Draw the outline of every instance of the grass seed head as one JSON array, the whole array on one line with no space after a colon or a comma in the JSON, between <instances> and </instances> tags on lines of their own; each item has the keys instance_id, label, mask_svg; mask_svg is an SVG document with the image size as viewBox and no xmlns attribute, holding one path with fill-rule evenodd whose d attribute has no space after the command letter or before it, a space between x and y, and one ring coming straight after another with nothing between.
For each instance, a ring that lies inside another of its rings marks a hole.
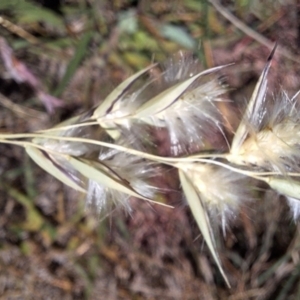
<instances>
[{"instance_id":1,"label":"grass seed head","mask_svg":"<svg viewBox=\"0 0 300 300\"><path fill-rule=\"evenodd\" d=\"M145 123L155 127L165 128L168 130L173 154L177 155L187 151L192 142L195 147L200 148L203 146L205 138L211 135L212 131L222 134L222 116L219 111L217 102L222 100L221 95L226 92L226 87L216 74L222 67L213 68L202 72L202 67L199 61L195 59L190 55L181 53L178 57L171 58L167 63L159 65L157 68L152 67L131 76L128 80L126 84L122 84L117 87L115 92L111 93L96 110L94 116L102 127L116 140L122 136L122 127L129 129L134 126L139 127L141 123ZM102 109L102 105L107 110ZM111 103L109 107L107 103Z\"/></svg>"},{"instance_id":2,"label":"grass seed head","mask_svg":"<svg viewBox=\"0 0 300 300\"><path fill-rule=\"evenodd\" d=\"M154 165L144 160L132 155L114 150L107 150L107 149L100 152L98 160L109 168L119 180L139 194L146 198L153 199L158 189L150 183L152 177L156 174ZM106 211L110 209L115 205L124 207L130 213L129 195L118 190L104 185L94 180L89 179L88 184L87 205L89 206L96 207L99 212L103 210Z\"/></svg>"},{"instance_id":3,"label":"grass seed head","mask_svg":"<svg viewBox=\"0 0 300 300\"><path fill-rule=\"evenodd\" d=\"M200 198L213 219L221 218L222 225L224 231L226 225L231 218L234 217L241 204L247 201L253 200L253 183L250 179L243 175L233 172L221 167L217 167L209 164L195 163L190 163L180 166L184 170L199 193Z\"/></svg>"},{"instance_id":4,"label":"grass seed head","mask_svg":"<svg viewBox=\"0 0 300 300\"><path fill-rule=\"evenodd\" d=\"M163 122L169 133L171 146L171 149L174 155L178 155L189 152L189 149L194 147L195 150L202 150L206 143L210 141L213 135L224 135L223 131L222 118L216 102L220 100L218 97L225 91L220 85L217 78L212 80L192 90L186 92L169 108L163 111L155 116L159 122Z\"/></svg>"},{"instance_id":5,"label":"grass seed head","mask_svg":"<svg viewBox=\"0 0 300 300\"><path fill-rule=\"evenodd\" d=\"M83 187L87 193L87 206L96 208L98 212L103 211L107 211L115 205L123 206L127 211L131 211L128 200L130 196L140 197L145 200L153 200L156 191L155 187L148 183L148 179L154 175L154 165L138 157L122 152L92 144L84 141L84 139L95 140L109 140L109 136L101 134L104 132L98 125L96 129L91 126L76 127L82 122L81 118L75 118L58 125L63 129L59 131L54 131L54 138L44 137L40 134L41 137L36 138L32 141L46 150L42 152L47 154L47 158L41 155L43 162L38 164L57 178L70 186L74 187L73 180L77 186L82 187L82 182L87 183ZM62 139L67 137L76 138L70 141ZM78 136L80 141L75 140ZM59 172L58 177L54 174ZM42 165L46 163L46 167ZM71 126L67 128L64 126ZM80 178L80 185L78 182Z\"/></svg>"},{"instance_id":6,"label":"grass seed head","mask_svg":"<svg viewBox=\"0 0 300 300\"><path fill-rule=\"evenodd\" d=\"M218 101L222 101L222 96L226 91L226 87L215 73L220 69L214 69L208 70L196 78L197 74L201 74L202 67L198 60L194 59L188 55L182 55L178 58L171 58L164 66L165 70L159 78L152 83L160 85L160 93L153 94L154 89L149 85L149 90L151 87L152 98L145 106L146 114L142 107L138 113L140 120L154 126L167 128L170 138L171 149L174 155L179 155L187 152L191 148L198 150L202 149L206 141L211 137L212 133L216 134L223 135L222 126L223 119L218 109ZM195 80L183 90L177 89L181 92L179 94L174 94L175 87L185 83L195 76ZM135 121L140 121L137 117Z\"/></svg>"},{"instance_id":7,"label":"grass seed head","mask_svg":"<svg viewBox=\"0 0 300 300\"><path fill-rule=\"evenodd\" d=\"M252 165L266 169L276 171L283 173L287 171L300 171L297 162L300 157L300 115L298 111L297 97L289 98L285 92L281 92L276 98L265 100L260 108L261 114L255 117L249 115L249 134L243 143L236 152L231 154L231 160L237 164Z\"/></svg>"}]
</instances>

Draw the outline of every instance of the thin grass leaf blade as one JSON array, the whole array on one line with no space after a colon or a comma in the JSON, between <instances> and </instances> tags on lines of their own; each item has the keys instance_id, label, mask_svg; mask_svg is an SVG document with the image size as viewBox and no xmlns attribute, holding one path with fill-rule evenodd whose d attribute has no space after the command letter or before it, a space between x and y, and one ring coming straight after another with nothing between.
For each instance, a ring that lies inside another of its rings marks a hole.
<instances>
[{"instance_id":1,"label":"thin grass leaf blade","mask_svg":"<svg viewBox=\"0 0 300 300\"><path fill-rule=\"evenodd\" d=\"M87 49L90 41L93 36L94 32L93 31L89 31L85 33L80 42L75 53L75 54L69 63L66 71L64 75L64 76L60 82L59 86L57 88L54 92L54 96L59 97L63 92L67 86L69 82L75 73L80 64L84 57L87 53Z\"/></svg>"},{"instance_id":2,"label":"thin grass leaf blade","mask_svg":"<svg viewBox=\"0 0 300 300\"><path fill-rule=\"evenodd\" d=\"M65 29L65 25L62 18L58 15L52 11L46 8L41 7L30 3L31 2L25 1L21 1L27 3L23 6L25 7L20 8L16 5L16 12L18 16L18 23L23 25L26 24L31 24L37 22L43 22L57 28L57 30L63 30Z\"/></svg>"},{"instance_id":3,"label":"thin grass leaf blade","mask_svg":"<svg viewBox=\"0 0 300 300\"><path fill-rule=\"evenodd\" d=\"M249 125L247 115L253 115L257 114L260 109L261 109L263 100L265 96L267 87L267 77L277 45L276 43L273 49L269 56L265 67L256 85L250 100L236 132L233 139L231 147L231 153L238 153L239 149L246 138L248 134L248 127Z\"/></svg>"},{"instance_id":4,"label":"thin grass leaf blade","mask_svg":"<svg viewBox=\"0 0 300 300\"><path fill-rule=\"evenodd\" d=\"M152 65L134 74L124 81L112 91L98 107L95 111L93 115L93 118L98 119L103 117L109 112L114 109L112 108L115 104L128 88L142 75L148 71L156 65Z\"/></svg>"},{"instance_id":5,"label":"thin grass leaf blade","mask_svg":"<svg viewBox=\"0 0 300 300\"><path fill-rule=\"evenodd\" d=\"M16 189L10 186L9 187L4 185L6 192L18 202L26 208L27 212L27 216L26 221L22 224L22 228L25 229L25 228L31 231L39 231L45 224L45 220L44 218L37 209L34 204L31 197L28 196L21 193Z\"/></svg>"},{"instance_id":6,"label":"thin grass leaf blade","mask_svg":"<svg viewBox=\"0 0 300 300\"><path fill-rule=\"evenodd\" d=\"M211 73L221 69L226 66L220 66L206 70L191 77L184 81L177 84L162 92L143 105L138 109L136 113L133 117L138 118L148 117L156 114L166 109L179 99L182 94L200 77Z\"/></svg>"},{"instance_id":7,"label":"thin grass leaf blade","mask_svg":"<svg viewBox=\"0 0 300 300\"><path fill-rule=\"evenodd\" d=\"M194 186L186 175L183 170L179 169L179 175L181 184L185 195L191 210L201 232L216 263L218 267L220 272L224 279L227 285L230 287L229 282L222 267L217 253L215 248L214 239L212 231L208 217L206 212Z\"/></svg>"},{"instance_id":8,"label":"thin grass leaf blade","mask_svg":"<svg viewBox=\"0 0 300 300\"><path fill-rule=\"evenodd\" d=\"M25 145L25 149L27 153L31 158L34 162L47 172L65 184L80 192L86 193L87 192L74 181L65 173L63 171L53 164L53 162L46 157L41 150L35 147L30 145Z\"/></svg>"}]
</instances>

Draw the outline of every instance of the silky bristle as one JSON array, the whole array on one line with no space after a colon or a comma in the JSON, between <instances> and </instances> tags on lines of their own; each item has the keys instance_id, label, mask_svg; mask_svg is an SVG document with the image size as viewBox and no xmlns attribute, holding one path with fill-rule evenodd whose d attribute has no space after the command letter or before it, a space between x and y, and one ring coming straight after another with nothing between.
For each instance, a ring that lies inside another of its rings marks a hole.
<instances>
[{"instance_id":1,"label":"silky bristle","mask_svg":"<svg viewBox=\"0 0 300 300\"><path fill-rule=\"evenodd\" d=\"M224 168L215 166L209 164L191 163L183 167L186 171L186 173L193 183L199 193L201 200L213 219L221 219L224 231L229 219L232 219L242 204L246 202L254 199L253 194L253 182L247 177Z\"/></svg>"},{"instance_id":2,"label":"silky bristle","mask_svg":"<svg viewBox=\"0 0 300 300\"><path fill-rule=\"evenodd\" d=\"M146 198L153 199L158 189L150 183L155 173L155 169L154 165L144 160L132 155L114 150L104 150L100 152L98 160L112 170L117 180L127 182L125 183L137 193ZM88 187L87 202L88 206L97 208L99 212L108 210L115 206L123 207L127 212L131 211L129 200L129 195L118 190L110 188L108 188L100 183L93 180L89 180Z\"/></svg>"},{"instance_id":3,"label":"silky bristle","mask_svg":"<svg viewBox=\"0 0 300 300\"><path fill-rule=\"evenodd\" d=\"M300 214L300 200L295 198L289 197L287 197L287 202L289 206L292 213L292 214L294 221L295 221L299 220Z\"/></svg>"},{"instance_id":4,"label":"silky bristle","mask_svg":"<svg viewBox=\"0 0 300 300\"><path fill-rule=\"evenodd\" d=\"M240 164L256 166L262 168L275 171L282 173L296 171L300 171L296 162L300 157L299 149L300 147L300 115L297 108L298 104L296 101L298 97L289 98L283 90L276 98L265 100L260 108L261 113L259 117L254 118L249 118L249 131L249 136L235 153L229 158L234 162Z\"/></svg>"},{"instance_id":5,"label":"silky bristle","mask_svg":"<svg viewBox=\"0 0 300 300\"><path fill-rule=\"evenodd\" d=\"M156 67L148 70L135 79L128 88L124 88L123 92L113 101L109 109L105 115L98 119L101 126L107 129L107 132L116 140L123 136L124 138L124 131L122 127L129 131L133 127L143 129L141 124L145 123L151 126L161 128L166 128L169 134L172 153L174 155L186 154L192 150L197 151L202 150L205 143L209 144L212 134L220 137L224 140L225 135L223 131L223 118L218 108L218 102L223 100L222 96L226 91L226 87L216 74L222 67L213 68L202 72L202 67L199 61L188 54L181 53L178 57L171 58L167 62ZM196 78L179 91L175 93L175 88L193 77ZM136 136L143 136L144 132Z\"/></svg>"}]
</instances>

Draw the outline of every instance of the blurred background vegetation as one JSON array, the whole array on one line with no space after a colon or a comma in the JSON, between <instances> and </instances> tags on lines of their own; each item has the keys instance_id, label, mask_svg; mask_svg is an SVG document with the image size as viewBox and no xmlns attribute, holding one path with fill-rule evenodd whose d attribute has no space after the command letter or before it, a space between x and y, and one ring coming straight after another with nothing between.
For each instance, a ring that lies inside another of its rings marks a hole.
<instances>
[{"instance_id":1,"label":"blurred background vegetation","mask_svg":"<svg viewBox=\"0 0 300 300\"><path fill-rule=\"evenodd\" d=\"M227 289L218 271L180 194L170 191L168 201L176 206L173 210L155 206L151 207L139 200L132 200L133 212L130 216L121 211L115 211L99 221L85 211L83 197L67 188L40 169L17 147L0 144L0 299L218 299L300 299L300 272L299 251L300 241L298 224L294 224L283 199L272 193L266 193L261 201L243 209L232 223L227 235L218 237L218 246L222 262L233 288ZM278 41L279 47L274 59L269 82L271 95L281 84L291 95L300 88L300 55L300 8L297 0L273 1L225 0L221 2L200 0L54 0L0 0L0 36L8 45L1 47L0 72L0 132L27 132L50 127L63 120L93 107L120 82L134 72L147 66L154 61L162 61L178 51L192 51L201 61L204 68L235 62L227 71L227 80L233 88L228 96L238 104L244 103L253 88L274 41ZM46 95L58 97L64 104L56 107L54 114L48 114L41 102L40 90ZM164 184L174 190L178 188L178 182L167 169ZM3 53L10 48L11 69L9 70ZM24 67L38 82L38 87L28 80ZM23 74L26 78L18 81L17 76Z\"/></svg>"}]
</instances>

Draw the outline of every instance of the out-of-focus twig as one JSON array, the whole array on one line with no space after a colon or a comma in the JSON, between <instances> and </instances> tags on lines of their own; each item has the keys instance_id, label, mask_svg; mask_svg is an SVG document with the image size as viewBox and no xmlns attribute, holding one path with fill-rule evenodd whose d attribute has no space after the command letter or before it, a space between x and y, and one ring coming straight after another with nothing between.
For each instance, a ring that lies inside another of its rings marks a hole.
<instances>
[{"instance_id":1,"label":"out-of-focus twig","mask_svg":"<svg viewBox=\"0 0 300 300\"><path fill-rule=\"evenodd\" d=\"M0 37L0 54L2 58L5 67L11 78L12 78L18 83L27 83L34 88L38 88L40 84L39 80L30 72L24 63L23 63L15 57L13 53L13 49L9 46L5 39Z\"/></svg>"},{"instance_id":2,"label":"out-of-focus twig","mask_svg":"<svg viewBox=\"0 0 300 300\"><path fill-rule=\"evenodd\" d=\"M0 15L0 25L2 26L14 34L18 35L19 37L23 38L32 44L38 44L39 42L39 40L34 36L29 33L19 26L16 25L8 20L4 18Z\"/></svg>"},{"instance_id":3,"label":"out-of-focus twig","mask_svg":"<svg viewBox=\"0 0 300 300\"><path fill-rule=\"evenodd\" d=\"M11 100L0 93L0 105L12 111L18 115L20 117L32 117L37 119L41 119L43 120L47 118L47 116L45 113L26 107L24 107L20 105L15 103Z\"/></svg>"},{"instance_id":4,"label":"out-of-focus twig","mask_svg":"<svg viewBox=\"0 0 300 300\"><path fill-rule=\"evenodd\" d=\"M235 26L240 30L253 39L271 49L274 47L274 42L273 42L254 30L248 26L235 16L223 6L222 6L218 0L209 0L209 1L221 15L222 15ZM279 53L285 57L295 62L300 63L300 61L298 57L285 48L281 47L283 46L278 46L277 51L277 53Z\"/></svg>"},{"instance_id":5,"label":"out-of-focus twig","mask_svg":"<svg viewBox=\"0 0 300 300\"><path fill-rule=\"evenodd\" d=\"M29 85L34 90L36 95L44 105L49 113L53 113L56 107L62 107L64 104L62 100L50 95L44 91L44 88L42 83L28 68L24 63L19 60L14 56L12 48L8 44L5 39L0 37L0 56L1 54L6 69L9 74L16 82L21 83L25 83Z\"/></svg>"}]
</instances>

